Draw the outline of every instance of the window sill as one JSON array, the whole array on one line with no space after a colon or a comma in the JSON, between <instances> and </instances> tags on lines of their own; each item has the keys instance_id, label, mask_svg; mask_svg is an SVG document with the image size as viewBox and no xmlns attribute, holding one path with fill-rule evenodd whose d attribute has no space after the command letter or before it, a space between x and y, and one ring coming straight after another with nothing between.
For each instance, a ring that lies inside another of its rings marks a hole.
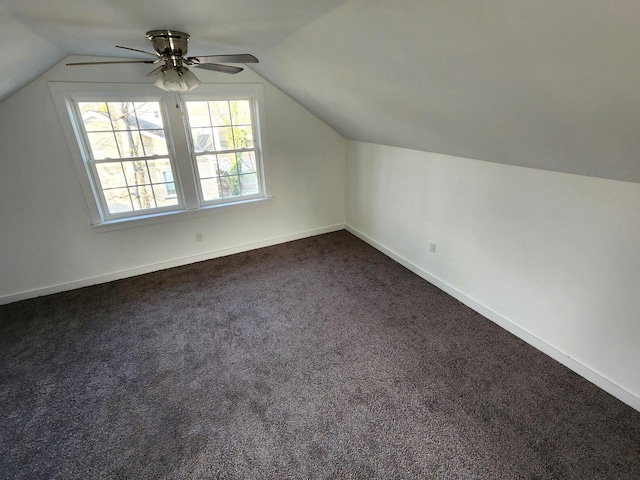
<instances>
[{"instance_id":1,"label":"window sill","mask_svg":"<svg viewBox=\"0 0 640 480\"><path fill-rule=\"evenodd\" d=\"M237 212L235 211L269 205L274 197L266 197L264 198L252 199L229 204L215 205L203 207L193 210L185 210L166 212L124 219L110 220L92 225L95 232L100 233L144 226L164 223L182 220L215 214Z\"/></svg>"}]
</instances>

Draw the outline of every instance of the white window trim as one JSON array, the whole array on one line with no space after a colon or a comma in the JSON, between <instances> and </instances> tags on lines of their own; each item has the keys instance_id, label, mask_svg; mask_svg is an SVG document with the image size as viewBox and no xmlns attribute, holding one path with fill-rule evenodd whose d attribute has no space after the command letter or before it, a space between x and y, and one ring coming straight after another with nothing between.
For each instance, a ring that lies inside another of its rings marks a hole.
<instances>
[{"instance_id":1,"label":"white window trim","mask_svg":"<svg viewBox=\"0 0 640 480\"><path fill-rule=\"evenodd\" d=\"M89 210L93 227L96 232L110 231L183 219L259 206L271 197L268 163L264 96L262 84L201 84L196 91L178 94L162 91L149 84L103 83L49 82L49 86L65 134L72 158ZM84 142L83 130L75 123L73 111L75 102L97 99L130 98L139 101L157 101L161 103L170 156L175 169L174 176L179 204L175 209L166 210L117 218L107 218L98 199L102 193L98 183L92 177L91 168L78 142ZM261 194L254 197L232 198L226 201L201 203L198 191L199 185L191 137L188 131L188 123L184 101L191 100L252 99L255 144L258 150Z\"/></svg>"}]
</instances>

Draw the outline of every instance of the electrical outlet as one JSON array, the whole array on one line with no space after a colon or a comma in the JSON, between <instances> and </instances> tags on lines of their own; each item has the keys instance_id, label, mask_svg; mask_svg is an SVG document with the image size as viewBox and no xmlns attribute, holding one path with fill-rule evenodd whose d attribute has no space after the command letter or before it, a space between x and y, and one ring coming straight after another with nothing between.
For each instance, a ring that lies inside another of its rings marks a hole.
<instances>
[{"instance_id":1,"label":"electrical outlet","mask_svg":"<svg viewBox=\"0 0 640 480\"><path fill-rule=\"evenodd\" d=\"M429 251L432 253L434 253L436 252L436 248L437 244L435 242L431 242L429 247Z\"/></svg>"},{"instance_id":2,"label":"electrical outlet","mask_svg":"<svg viewBox=\"0 0 640 480\"><path fill-rule=\"evenodd\" d=\"M202 242L203 238L203 237L202 233L196 233L196 241L198 242Z\"/></svg>"}]
</instances>

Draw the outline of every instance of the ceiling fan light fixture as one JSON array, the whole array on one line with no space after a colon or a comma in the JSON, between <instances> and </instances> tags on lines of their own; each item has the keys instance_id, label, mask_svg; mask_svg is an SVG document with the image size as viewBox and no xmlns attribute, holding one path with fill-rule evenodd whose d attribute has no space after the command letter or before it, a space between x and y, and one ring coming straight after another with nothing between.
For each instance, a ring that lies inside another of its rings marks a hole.
<instances>
[{"instance_id":1,"label":"ceiling fan light fixture","mask_svg":"<svg viewBox=\"0 0 640 480\"><path fill-rule=\"evenodd\" d=\"M166 91L179 92L191 91L197 87L201 82L187 67L169 67L158 72L154 85Z\"/></svg>"}]
</instances>

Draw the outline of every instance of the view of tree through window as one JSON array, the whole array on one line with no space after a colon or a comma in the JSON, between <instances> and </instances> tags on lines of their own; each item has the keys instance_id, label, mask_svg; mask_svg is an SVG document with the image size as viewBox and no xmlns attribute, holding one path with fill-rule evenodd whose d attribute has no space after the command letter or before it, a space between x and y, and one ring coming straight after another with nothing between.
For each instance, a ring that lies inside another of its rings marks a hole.
<instances>
[{"instance_id":1,"label":"view of tree through window","mask_svg":"<svg viewBox=\"0 0 640 480\"><path fill-rule=\"evenodd\" d=\"M251 103L247 100L222 100L220 101L187 101L186 104L203 200L210 201L229 197L252 196L260 193L252 121Z\"/></svg>"},{"instance_id":2,"label":"view of tree through window","mask_svg":"<svg viewBox=\"0 0 640 480\"><path fill-rule=\"evenodd\" d=\"M105 202L110 214L160 208L179 205L173 182L173 174L159 102L123 102L79 102L78 106L92 159L91 163L100 185Z\"/></svg>"}]
</instances>

